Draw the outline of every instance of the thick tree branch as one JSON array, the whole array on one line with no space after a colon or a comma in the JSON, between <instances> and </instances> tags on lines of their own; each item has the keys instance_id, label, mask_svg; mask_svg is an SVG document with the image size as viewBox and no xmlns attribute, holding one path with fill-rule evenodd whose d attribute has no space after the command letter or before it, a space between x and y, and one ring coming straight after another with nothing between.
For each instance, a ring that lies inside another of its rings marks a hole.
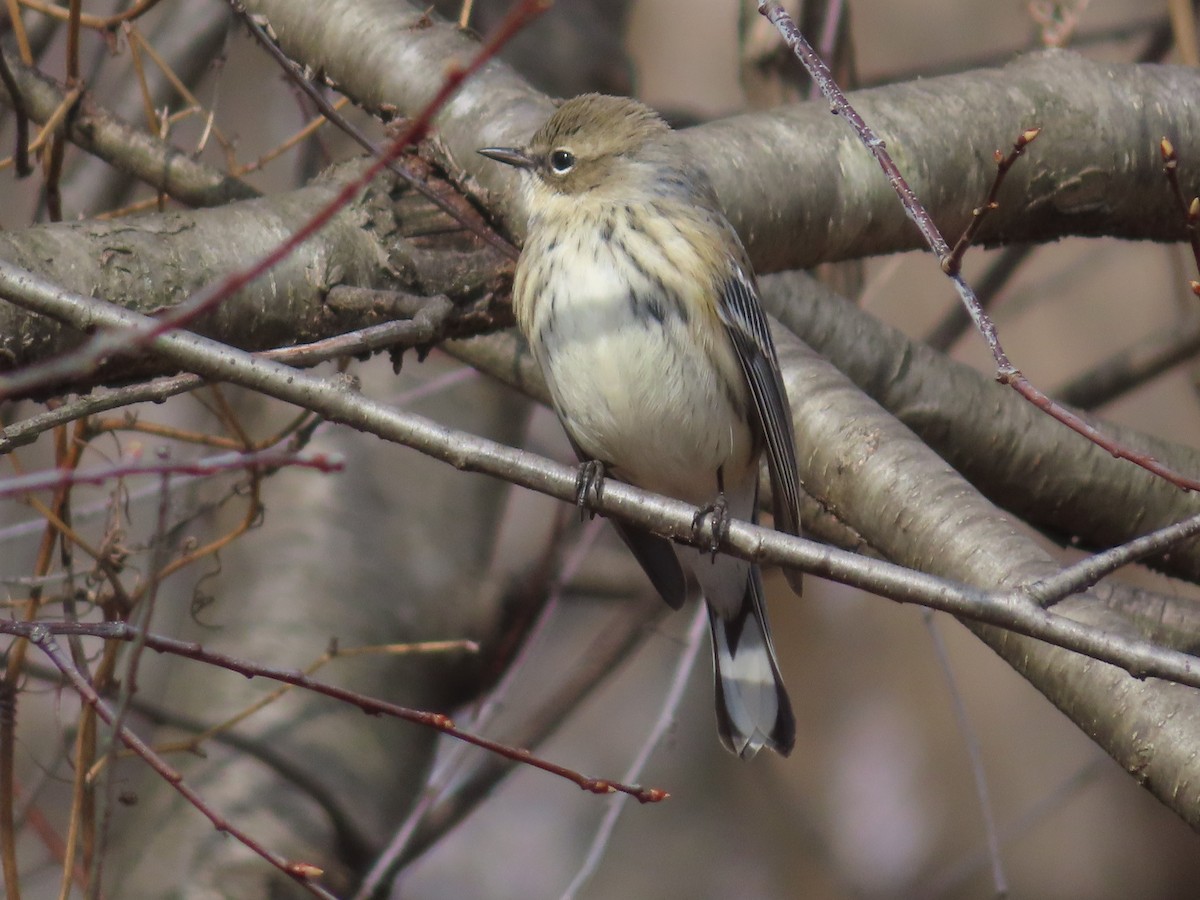
<instances>
[{"instance_id":1,"label":"thick tree branch","mask_svg":"<svg viewBox=\"0 0 1200 900\"><path fill-rule=\"evenodd\" d=\"M1064 50L1026 56L1007 66L853 93L851 101L884 137L911 184L944 232L957 235L970 221L972 206L987 192L994 175L993 151L1010 146L1018 133L1037 124L1043 128L1035 149L1009 176L980 241L985 244L1040 241L1075 234L1180 241L1184 232L1161 174L1158 140L1167 134L1182 158L1185 193L1200 194L1200 72L1185 67L1100 64ZM722 120L686 130L686 137L714 180L724 206L741 233L760 273L919 247L919 238L872 159L821 101ZM437 88L445 59L465 58L474 42L449 24L392 0L325 0L297 5L286 0L249 0L247 8L268 17L285 51L325 74L369 110L392 104L403 113L418 109ZM549 114L548 102L497 62L466 87L438 118L438 133L443 160L519 233L524 221L514 175L477 157L478 146L520 144Z\"/></svg>"},{"instance_id":2,"label":"thick tree branch","mask_svg":"<svg viewBox=\"0 0 1200 900\"><path fill-rule=\"evenodd\" d=\"M856 389L848 379L810 349L784 334L779 344L795 420L800 464L806 489L836 509L866 539L896 562L972 584L1015 587L1042 581L1057 565L1024 529L1006 519L925 444ZM1199 762L1192 751L1200 740L1200 693L1160 682L1137 680L1110 666L1093 666L1022 636L975 622L967 625L1129 771L1194 828L1200 828ZM1057 610L1115 637L1132 631L1128 623L1086 594L1061 602Z\"/></svg>"},{"instance_id":3,"label":"thick tree branch","mask_svg":"<svg viewBox=\"0 0 1200 900\"><path fill-rule=\"evenodd\" d=\"M210 210L144 216L116 222L89 221L48 226L0 234L0 258L48 275L69 291L121 299L126 306L146 312L172 307L215 278L261 257L334 196L341 184L337 169L329 177L299 191ZM396 233L398 220L386 184L380 182L264 279L256 280L198 323L198 331L233 341L250 350L324 338L380 319L376 314L346 315L324 305L325 292L339 283L364 287L417 287L435 294L439 288L430 284L457 277L465 261L459 253L444 263L438 254L422 253ZM80 332L0 304L0 370L13 369L66 351L81 342ZM445 225L446 217L410 193L396 207L410 234ZM143 363L140 369L125 367L120 374L125 378L148 370ZM418 256L425 274L417 276Z\"/></svg>"},{"instance_id":4,"label":"thick tree branch","mask_svg":"<svg viewBox=\"0 0 1200 900\"><path fill-rule=\"evenodd\" d=\"M1200 512L1200 498L1182 491L1128 463L1114 459L1097 446L1062 427L1013 393L970 367L950 359L875 319L804 273L788 273L762 279L764 304L790 329L833 362L864 391L902 421L995 502L1039 527L1096 548L1108 547ZM1107 433L1184 471L1200 472L1200 452L1110 422L1099 423ZM1193 580L1200 580L1200 545L1190 541L1151 561L1156 568Z\"/></svg>"},{"instance_id":5,"label":"thick tree branch","mask_svg":"<svg viewBox=\"0 0 1200 900\"><path fill-rule=\"evenodd\" d=\"M61 121L56 131L84 150L182 202L194 206L214 206L257 196L257 190L242 181L195 160L155 135L133 126L100 107L85 93L78 102L78 108ZM61 105L66 95L59 85L36 70L21 63L15 55L6 53L5 58L26 111L33 121L43 125ZM0 103L12 107L14 100L0 82Z\"/></svg>"}]
</instances>

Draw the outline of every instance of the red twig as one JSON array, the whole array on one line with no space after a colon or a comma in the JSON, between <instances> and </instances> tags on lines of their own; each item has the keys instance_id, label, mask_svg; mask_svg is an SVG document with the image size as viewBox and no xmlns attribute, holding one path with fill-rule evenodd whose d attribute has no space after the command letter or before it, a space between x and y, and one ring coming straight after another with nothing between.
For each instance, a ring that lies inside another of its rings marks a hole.
<instances>
[{"instance_id":1,"label":"red twig","mask_svg":"<svg viewBox=\"0 0 1200 900\"><path fill-rule=\"evenodd\" d=\"M758 11L772 22L803 64L830 104L832 112L846 119L875 158L898 196L908 216L914 221L931 250L943 262L952 255L949 246L927 211L917 198L888 153L884 142L866 123L845 97L826 66L779 3L759 0ZM996 380L1013 388L1023 397L1050 416L1104 449L1115 457L1127 460L1185 490L1200 490L1200 480L1175 471L1149 455L1128 447L1105 435L1078 415L1061 406L1033 385L1009 360L1000 342L993 322L983 309L974 292L958 271L948 271L947 275L952 281L964 305L991 352L996 365Z\"/></svg>"},{"instance_id":2,"label":"red twig","mask_svg":"<svg viewBox=\"0 0 1200 900\"><path fill-rule=\"evenodd\" d=\"M335 108L296 62L289 58L277 44L268 30L237 1L233 0L231 6L258 43L279 66L286 76L317 108L324 117L372 155L380 156L382 151L364 132L352 123ZM510 242L488 226L473 208L464 204L455 205L408 169L393 161L388 163L388 169L402 179L461 225L509 259L515 260L520 254Z\"/></svg>"},{"instance_id":3,"label":"red twig","mask_svg":"<svg viewBox=\"0 0 1200 900\"><path fill-rule=\"evenodd\" d=\"M176 474L204 477L235 470L272 470L284 467L312 468L325 473L341 472L345 462L336 454L307 452L299 453L276 447L258 451L220 454L197 460L181 461L162 460L147 462L135 459L89 470L58 468L0 480L0 498L80 484L101 485L113 479L139 475L155 475L160 476Z\"/></svg>"},{"instance_id":4,"label":"red twig","mask_svg":"<svg viewBox=\"0 0 1200 900\"><path fill-rule=\"evenodd\" d=\"M295 232L271 251L247 267L230 272L201 289L150 325L117 332L98 332L76 351L8 376L0 397L25 393L41 385L68 380L91 371L109 356L145 348L161 335L186 326L271 269L322 228L370 182L401 155L406 147L420 140L426 133L435 115L464 82L488 61L522 28L550 5L551 0L522 0L508 14L467 65L450 69L436 94L391 143L360 175L343 185L332 199Z\"/></svg>"},{"instance_id":5,"label":"red twig","mask_svg":"<svg viewBox=\"0 0 1200 900\"><path fill-rule=\"evenodd\" d=\"M1000 188L1008 172L1022 154L1029 143L1036 139L1041 129L1037 127L1025 130L1018 138L1007 156L996 150L994 156L997 167L996 174L984 204L972 210L972 219L954 246L950 254L942 259L941 264L944 273L951 275L957 274L961 269L962 260L987 215L999 207L997 199Z\"/></svg>"},{"instance_id":6,"label":"red twig","mask_svg":"<svg viewBox=\"0 0 1200 900\"><path fill-rule=\"evenodd\" d=\"M214 810L200 795L184 782L182 774L171 766L149 746L126 727L122 726L115 730L117 737L198 810L209 819L219 832L228 833L253 852L302 886L315 896L329 900L336 900L333 896L314 881L323 871L310 863L289 860L270 850ZM69 681L85 703L92 708L100 719L111 726L115 720L115 714L100 697L92 685L73 664L55 641L52 630L44 624L32 624L25 636L42 651Z\"/></svg>"},{"instance_id":7,"label":"red twig","mask_svg":"<svg viewBox=\"0 0 1200 900\"><path fill-rule=\"evenodd\" d=\"M1189 202L1184 196L1178 177L1178 158L1172 142L1165 136L1160 140L1160 150L1163 160L1164 171L1184 219L1185 227L1198 271L1200 271L1200 197L1195 197ZM1190 285L1194 293L1200 296L1200 282L1193 280Z\"/></svg>"},{"instance_id":8,"label":"red twig","mask_svg":"<svg viewBox=\"0 0 1200 900\"><path fill-rule=\"evenodd\" d=\"M0 621L0 632L28 638L36 644L38 634L53 644L53 635L98 637L106 640L141 641L145 647L161 653L168 653L229 670L248 678L261 677L302 688L352 705L370 715L385 715L435 729L511 760L527 764L568 780L584 790L599 794L619 792L630 795L642 803L663 801L670 795L666 791L591 777L535 756L527 750L508 746L458 729L447 715L403 707L318 681L295 669L279 669L207 649L201 644L143 632L125 622L86 623L66 622L41 622L37 623Z\"/></svg>"}]
</instances>

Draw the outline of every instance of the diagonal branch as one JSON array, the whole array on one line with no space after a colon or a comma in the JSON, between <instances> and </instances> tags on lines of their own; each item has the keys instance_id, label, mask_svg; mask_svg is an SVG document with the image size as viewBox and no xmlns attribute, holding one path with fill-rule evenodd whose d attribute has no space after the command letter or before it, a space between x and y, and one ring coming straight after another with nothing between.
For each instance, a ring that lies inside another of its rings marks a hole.
<instances>
[{"instance_id":1,"label":"diagonal branch","mask_svg":"<svg viewBox=\"0 0 1200 900\"><path fill-rule=\"evenodd\" d=\"M736 524L720 548L754 560L792 566L904 602L914 602L1009 629L1125 667L1142 677L1153 674L1200 686L1200 669L1193 670L1191 657L1086 626L1043 610L1018 593L978 591L910 569L861 557L755 526ZM303 407L330 419L421 451L465 471L483 472L572 503L577 497L575 469L453 429L354 394L335 382L262 359L194 335L174 332L155 338L150 349L212 380L227 381ZM146 327L143 317L103 302L72 295L0 262L0 294L46 314L112 328ZM686 544L697 541L692 522L697 510L685 504L612 481L591 507ZM791 348L792 358L806 352L796 339L781 333L781 347ZM1025 580L1039 580L1054 564L1045 556ZM811 375L801 396L803 403L822 397ZM1020 586L1019 568L1011 568L994 583ZM849 383L825 363L823 377ZM895 548L896 556L909 556L912 547ZM807 440L815 439L816 429L806 422ZM792 368L787 377L796 378L799 368Z\"/></svg>"}]
</instances>

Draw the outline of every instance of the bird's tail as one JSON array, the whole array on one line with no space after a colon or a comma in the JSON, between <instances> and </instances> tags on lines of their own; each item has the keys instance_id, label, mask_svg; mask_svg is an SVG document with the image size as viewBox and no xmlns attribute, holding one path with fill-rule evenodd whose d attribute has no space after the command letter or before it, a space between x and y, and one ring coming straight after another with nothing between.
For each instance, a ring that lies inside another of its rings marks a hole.
<instances>
[{"instance_id":1,"label":"bird's tail","mask_svg":"<svg viewBox=\"0 0 1200 900\"><path fill-rule=\"evenodd\" d=\"M795 741L795 718L777 664L765 616L761 577L756 566L751 566L742 606L735 616L727 619L721 617L710 605L708 610L711 630L716 684L716 708L719 735L724 746L744 759L752 758L764 745L786 757L791 751Z\"/></svg>"}]
</instances>

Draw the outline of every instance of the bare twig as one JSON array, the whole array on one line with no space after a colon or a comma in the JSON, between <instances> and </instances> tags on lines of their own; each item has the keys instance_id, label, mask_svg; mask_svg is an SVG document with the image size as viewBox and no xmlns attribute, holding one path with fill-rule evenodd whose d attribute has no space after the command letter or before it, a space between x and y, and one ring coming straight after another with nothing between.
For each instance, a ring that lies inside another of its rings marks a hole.
<instances>
[{"instance_id":1,"label":"bare twig","mask_svg":"<svg viewBox=\"0 0 1200 900\"><path fill-rule=\"evenodd\" d=\"M266 469L271 470L282 467L312 468L327 473L341 471L345 463L337 455L311 452L296 453L284 448L273 448L265 450L247 453L229 453L191 461L156 460L145 462L137 459L89 470L67 470L59 468L0 480L0 497L8 497L79 484L101 485L115 479L141 475L157 475L180 474L198 476L207 476L229 471Z\"/></svg>"},{"instance_id":2,"label":"bare twig","mask_svg":"<svg viewBox=\"0 0 1200 900\"><path fill-rule=\"evenodd\" d=\"M1197 268L1200 271L1200 197L1189 200L1184 196L1178 176L1179 159L1172 143L1165 135L1160 142L1160 152L1162 156L1164 171L1185 223L1185 229ZM1192 291L1200 295L1200 282L1192 281Z\"/></svg>"},{"instance_id":3,"label":"bare twig","mask_svg":"<svg viewBox=\"0 0 1200 900\"><path fill-rule=\"evenodd\" d=\"M867 124L849 102L833 79L828 69L800 32L785 10L776 2L761 0L758 8L778 29L786 42L791 46L830 103L833 112L845 118L880 166L911 220L916 224L926 243L941 262L951 255L949 246L926 209L918 200L886 149L884 142ZM974 292L959 272L947 272L963 303L984 340L996 363L996 380L1011 387L1034 406L1115 456L1133 463L1185 490L1200 490L1200 478L1179 473L1152 457L1111 438L1083 418L1057 403L1031 383L1010 361L1000 342L995 326L978 301Z\"/></svg>"},{"instance_id":4,"label":"bare twig","mask_svg":"<svg viewBox=\"0 0 1200 900\"><path fill-rule=\"evenodd\" d=\"M67 90L32 67L13 59L7 60L20 96L32 121L43 123L46 137L60 129L80 148L184 203L194 206L212 206L257 196L259 192L242 181L188 156L150 132L135 128L109 111L99 107L89 95L80 96L77 88ZM7 86L0 100L12 106L14 95ZM74 108L77 100L79 104L68 121L65 117L66 110ZM39 144L35 140L30 147L31 153Z\"/></svg>"},{"instance_id":5,"label":"bare twig","mask_svg":"<svg viewBox=\"0 0 1200 900\"><path fill-rule=\"evenodd\" d=\"M79 15L79 24L86 28L102 31L112 30L123 22L131 21L143 15L157 4L160 0L140 0L131 7L121 12L108 16L99 16L84 14ZM20 0L21 4L42 13L66 22L70 17L71 11L58 5L40 0Z\"/></svg>"},{"instance_id":6,"label":"bare twig","mask_svg":"<svg viewBox=\"0 0 1200 900\"><path fill-rule=\"evenodd\" d=\"M1064 569L1055 575L1031 585L1026 591L1030 598L1044 606L1049 606L1072 594L1092 586L1105 576L1126 565L1162 551L1200 533L1200 514L1175 524L1165 527L1116 547L1094 555Z\"/></svg>"},{"instance_id":7,"label":"bare twig","mask_svg":"<svg viewBox=\"0 0 1200 900\"><path fill-rule=\"evenodd\" d=\"M5 0L6 9L8 14L8 21L13 30L21 61L28 65L33 63L33 54L28 33L24 25L20 9L20 0Z\"/></svg>"},{"instance_id":8,"label":"bare twig","mask_svg":"<svg viewBox=\"0 0 1200 900\"><path fill-rule=\"evenodd\" d=\"M210 650L198 643L143 633L126 622L85 623L0 621L0 632L23 637L40 646L39 640L53 644L53 635L84 635L119 641L144 641L146 647L160 653L168 653L229 670L249 678L260 677L299 687L354 706L371 715L385 715L431 728L509 759L540 769L569 781L586 791L597 794L626 793L644 803L660 802L669 796L665 791L587 776L555 763L536 757L528 751L484 738L457 728L448 716L404 707L315 680L294 669L280 669Z\"/></svg>"},{"instance_id":9,"label":"bare twig","mask_svg":"<svg viewBox=\"0 0 1200 900\"><path fill-rule=\"evenodd\" d=\"M15 139L16 143L14 153L16 173L21 178L27 177L33 170L29 156L29 117L22 95L2 50L0 50L0 79L9 95L15 119Z\"/></svg>"},{"instance_id":10,"label":"bare twig","mask_svg":"<svg viewBox=\"0 0 1200 900\"><path fill-rule=\"evenodd\" d=\"M387 151L373 143L362 131L345 118L294 62L279 47L265 28L236 0L231 0L231 5L257 42L280 67L291 81L314 103L323 116L376 158L382 158ZM393 158L387 164L387 169L397 175L460 224L509 259L516 259L519 254L513 245L489 226L475 210L464 203L451 201Z\"/></svg>"},{"instance_id":11,"label":"bare twig","mask_svg":"<svg viewBox=\"0 0 1200 900\"><path fill-rule=\"evenodd\" d=\"M1006 156L998 149L994 154L997 170L986 199L983 205L974 209L971 220L948 255L942 258L941 265L944 272L949 275L957 275L961 270L962 260L987 215L999 207L997 199L999 191L1008 172L1022 154L1027 146L1035 140L1040 132L1041 128L1032 128L1024 131L1017 139Z\"/></svg>"},{"instance_id":12,"label":"bare twig","mask_svg":"<svg viewBox=\"0 0 1200 900\"><path fill-rule=\"evenodd\" d=\"M1141 641L1134 641L1045 611L1019 593L983 591L881 561L872 560L737 521L722 541L720 549L746 558L797 568L904 602L915 602L977 621L986 622L1121 666L1138 677L1153 675L1200 687L1200 671L1194 658ZM460 469L485 472L569 502L577 500L576 469L460 431L349 392L335 382L268 361L193 334L175 333L157 337L153 349L174 363L209 378L234 383L301 406L334 421L349 424L440 459ZM74 295L0 260L0 295L26 308L95 327L147 328L146 317L110 304ZM599 500L590 501L597 512L611 515L683 543L693 543L695 507L612 481Z\"/></svg>"},{"instance_id":13,"label":"bare twig","mask_svg":"<svg viewBox=\"0 0 1200 900\"><path fill-rule=\"evenodd\" d=\"M1026 836L1034 826L1048 816L1060 812L1070 798L1092 783L1112 765L1111 760L1101 753L1097 753L1092 759L1040 796L1035 803L1019 816L1001 829L1000 840L1001 847L1019 837ZM952 898L962 896L964 887L969 878L987 865L992 855L989 838L982 847L943 869L934 876L915 886L909 886L908 895L928 898Z\"/></svg>"},{"instance_id":14,"label":"bare twig","mask_svg":"<svg viewBox=\"0 0 1200 900\"><path fill-rule=\"evenodd\" d=\"M962 695L958 688L947 649L931 612L926 611L923 620L934 649L934 654L950 695L951 705L959 733L966 749L984 826L987 853L992 869L994 896L1000 898L1007 897L1008 887L1000 854L1000 842L995 811L992 805L983 763L983 756L978 736L970 721Z\"/></svg>"},{"instance_id":15,"label":"bare twig","mask_svg":"<svg viewBox=\"0 0 1200 900\"><path fill-rule=\"evenodd\" d=\"M167 472L160 475L159 497L157 521L152 541L151 562L149 572L149 589L139 604L137 628L143 634L149 633L155 610L159 587L167 573L167 561L170 551L167 535L170 527L171 495L171 474ZM119 692L106 751L87 773L86 779L89 785L94 784L95 766L116 761L120 734L124 731L133 698L137 694L140 665L145 648L144 640L139 639L132 642L131 650L127 657L124 674L119 681ZM116 801L116 780L109 765L105 772L105 800L91 861L88 889L89 900L100 900L106 852L110 835L111 819Z\"/></svg>"},{"instance_id":16,"label":"bare twig","mask_svg":"<svg viewBox=\"0 0 1200 900\"><path fill-rule=\"evenodd\" d=\"M303 675L312 675L334 659L373 655L405 656L411 654L435 653L439 654L453 651L478 652L480 646L472 640L452 640L363 646L344 648L335 645L303 669ZM295 689L295 685L283 685L211 727L199 727L192 729L198 733L187 739L160 745L156 748L161 752L196 751L203 742L227 732L236 726L277 701L286 694Z\"/></svg>"},{"instance_id":17,"label":"bare twig","mask_svg":"<svg viewBox=\"0 0 1200 900\"><path fill-rule=\"evenodd\" d=\"M16 849L17 832L14 817L16 801L15 760L14 756L17 701L17 687L14 679L0 671L0 862L4 876L5 896L20 900L20 880Z\"/></svg>"},{"instance_id":18,"label":"bare twig","mask_svg":"<svg viewBox=\"0 0 1200 900\"><path fill-rule=\"evenodd\" d=\"M507 307L479 309L475 307L462 308L441 297L420 298L388 292L363 291L347 288L334 288L327 300L332 308L351 295L391 301L392 312L413 318L368 326L321 340L263 351L255 356L303 367L311 366L339 357L352 357L385 350L431 345L449 337L468 337L505 327L512 312ZM81 418L143 402L159 402L204 386L205 378L191 374L180 374L114 389L99 389L87 395L58 405L0 429L0 455L33 442L41 434L55 427Z\"/></svg>"},{"instance_id":19,"label":"bare twig","mask_svg":"<svg viewBox=\"0 0 1200 900\"><path fill-rule=\"evenodd\" d=\"M546 590L546 576L551 573L549 563L556 561L558 537L556 533L535 572L529 590L547 595L530 627L512 629L522 635L522 643L514 654L503 654L504 674L469 721L469 727L478 732L486 731L508 695L557 610L565 582L572 578L593 545L603 523L593 522L588 525ZM430 809L445 801L450 783L458 781L457 789L453 793L461 800L464 796L463 784L470 782L471 776L464 777L461 771L467 745L455 742L437 761L422 793L401 824L396 828L384 849L372 864L355 895L354 900L367 900L378 895L392 882L406 858L412 839L420 827L428 822ZM464 795L481 801L487 791L470 791ZM537 746L524 735L519 742L522 746ZM484 762L484 767L494 759L489 757Z\"/></svg>"},{"instance_id":20,"label":"bare twig","mask_svg":"<svg viewBox=\"0 0 1200 900\"><path fill-rule=\"evenodd\" d=\"M1020 244L1003 247L979 278L976 294L982 307L988 309L1036 247L1032 244ZM923 341L936 350L947 351L969 329L972 323L970 315L961 303L954 303L946 312L942 319L930 330Z\"/></svg>"},{"instance_id":21,"label":"bare twig","mask_svg":"<svg viewBox=\"0 0 1200 900\"><path fill-rule=\"evenodd\" d=\"M1172 47L1170 22L1159 17L1152 20L1131 25L1125 24L1111 30L1103 30L1087 34L1075 34L1073 42L1074 46L1100 40L1115 40L1151 30L1151 40L1138 56L1138 62L1159 62ZM1006 246L980 278L976 290L980 304L986 309L999 292L1034 249L1034 244ZM947 350L970 327L971 319L962 304L955 304L925 338L926 343L938 350ZM1088 404L1061 397L1064 403L1088 409ZM925 73L913 73L899 80L913 80ZM999 64L1011 55L996 58L993 64Z\"/></svg>"},{"instance_id":22,"label":"bare twig","mask_svg":"<svg viewBox=\"0 0 1200 900\"><path fill-rule=\"evenodd\" d=\"M546 8L547 0L523 0L514 7L465 67L449 69L437 92L417 116L411 119L383 153L359 174L345 183L328 202L287 238L249 266L232 271L201 289L162 317L147 320L133 329L114 332L98 332L75 352L27 368L6 378L7 386L0 386L0 400L14 392L24 392L42 384L65 381L91 371L107 357L148 347L157 337L186 326L271 269L322 228L355 196L413 143L423 138L437 112L465 81L490 59L526 24Z\"/></svg>"},{"instance_id":23,"label":"bare twig","mask_svg":"<svg viewBox=\"0 0 1200 900\"><path fill-rule=\"evenodd\" d=\"M698 604L681 654L677 662L674 674L662 703L659 716L642 743L637 755L624 776L626 780L637 780L655 750L675 721L677 710L707 631L707 614L702 604ZM572 900L591 877L603 857L620 814L625 804L622 796L610 803L597 829L583 863L562 895L562 900Z\"/></svg>"},{"instance_id":24,"label":"bare twig","mask_svg":"<svg viewBox=\"0 0 1200 900\"><path fill-rule=\"evenodd\" d=\"M511 742L526 746L538 746L555 733L590 694L621 668L624 661L640 647L655 622L670 610L654 597L648 602L633 601L633 606L612 617L611 621L578 656L579 664L558 687L552 696L529 718L508 735ZM426 812L396 864L400 867L411 862L453 828L490 796L492 791L515 765L513 761L493 756L475 765L470 773ZM366 895L360 894L356 900L363 900Z\"/></svg>"},{"instance_id":25,"label":"bare twig","mask_svg":"<svg viewBox=\"0 0 1200 900\"><path fill-rule=\"evenodd\" d=\"M208 819L219 832L230 834L242 844L317 897L334 900L333 896L314 881L322 874L321 870L305 862L289 860L273 852L213 809L200 795L184 782L182 775L167 763L150 747L123 725L116 732L118 738ZM39 648L69 681L84 703L93 709L106 724L113 725L116 716L88 681L62 652L49 628L40 623L32 625L24 636Z\"/></svg>"}]
</instances>

